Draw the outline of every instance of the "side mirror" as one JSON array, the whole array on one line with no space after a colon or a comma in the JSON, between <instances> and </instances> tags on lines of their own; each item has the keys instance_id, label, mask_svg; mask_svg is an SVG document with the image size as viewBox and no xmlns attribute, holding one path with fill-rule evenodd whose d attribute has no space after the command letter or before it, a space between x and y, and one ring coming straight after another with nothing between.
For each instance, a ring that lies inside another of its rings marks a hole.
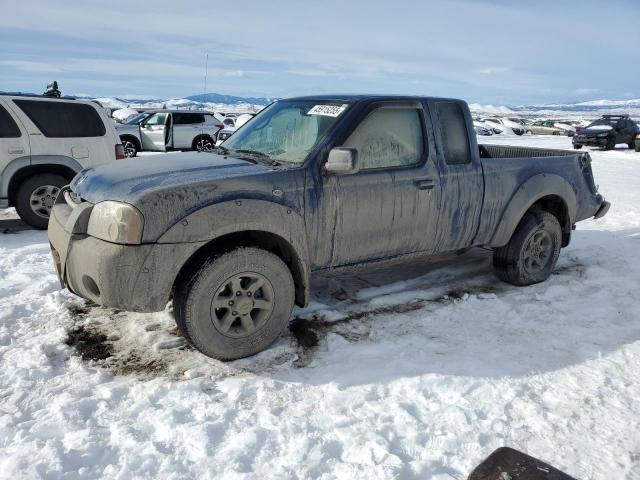
<instances>
[{"instance_id":1,"label":"side mirror","mask_svg":"<svg viewBox=\"0 0 640 480\"><path fill-rule=\"evenodd\" d=\"M349 148L337 147L332 149L329 153L327 161L325 164L324 168L327 173L339 175L344 174L353 174L359 172L358 155L357 149Z\"/></svg>"}]
</instances>

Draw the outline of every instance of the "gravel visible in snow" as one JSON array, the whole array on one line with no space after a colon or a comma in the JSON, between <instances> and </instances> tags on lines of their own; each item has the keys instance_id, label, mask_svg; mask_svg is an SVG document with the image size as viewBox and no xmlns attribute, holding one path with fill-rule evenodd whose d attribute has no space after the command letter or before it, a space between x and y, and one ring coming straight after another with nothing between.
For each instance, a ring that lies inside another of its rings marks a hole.
<instances>
[{"instance_id":1,"label":"gravel visible in snow","mask_svg":"<svg viewBox=\"0 0 640 480\"><path fill-rule=\"evenodd\" d=\"M501 283L491 273L490 253L480 250L437 262L418 261L314 279L312 305L296 312L296 319L275 345L255 357L225 364L208 359L188 347L177 332L169 310L158 314L133 314L90 306L57 285L45 232L25 231L0 235L0 478L364 478L461 479L493 449L505 445L520 449L582 479L637 478L640 474L640 193L640 154L620 149L612 151L592 151L595 180L613 206L607 217L580 223L570 246L563 250L556 270L548 282L522 289ZM505 143L569 149L571 139L564 137L483 137L482 143Z\"/></svg>"}]
</instances>

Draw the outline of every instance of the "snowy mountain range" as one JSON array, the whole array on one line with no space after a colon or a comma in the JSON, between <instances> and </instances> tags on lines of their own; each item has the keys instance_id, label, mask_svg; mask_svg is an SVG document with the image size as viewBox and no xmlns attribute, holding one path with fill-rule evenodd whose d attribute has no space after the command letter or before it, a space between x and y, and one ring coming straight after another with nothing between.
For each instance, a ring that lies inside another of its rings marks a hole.
<instances>
[{"instance_id":1,"label":"snowy mountain range","mask_svg":"<svg viewBox=\"0 0 640 480\"><path fill-rule=\"evenodd\" d=\"M603 99L583 102L559 104L542 104L510 106L485 105L471 102L470 107L473 112L478 114L497 115L563 116L580 116L591 117L603 114L618 114L625 113L640 118L640 99L620 100L610 100ZM265 97L244 97L212 93L187 96L183 98L163 99L107 97L91 98L100 101L105 107L116 108L122 108L129 107L138 109L162 107L166 108L197 109L201 108L234 112L255 111L270 103L276 99Z\"/></svg>"}]
</instances>

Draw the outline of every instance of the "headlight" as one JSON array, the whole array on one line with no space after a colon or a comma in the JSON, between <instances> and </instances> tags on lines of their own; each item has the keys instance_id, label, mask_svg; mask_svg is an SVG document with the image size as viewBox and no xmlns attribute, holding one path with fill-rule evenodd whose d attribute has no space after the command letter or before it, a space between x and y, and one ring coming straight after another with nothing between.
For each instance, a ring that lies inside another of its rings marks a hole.
<instances>
[{"instance_id":1,"label":"headlight","mask_svg":"<svg viewBox=\"0 0 640 480\"><path fill-rule=\"evenodd\" d=\"M142 236L144 221L142 214L134 207L127 204L114 201L105 201L97 204L93 207L90 217L87 230L87 234L100 239L115 243L124 244L140 244Z\"/></svg>"}]
</instances>

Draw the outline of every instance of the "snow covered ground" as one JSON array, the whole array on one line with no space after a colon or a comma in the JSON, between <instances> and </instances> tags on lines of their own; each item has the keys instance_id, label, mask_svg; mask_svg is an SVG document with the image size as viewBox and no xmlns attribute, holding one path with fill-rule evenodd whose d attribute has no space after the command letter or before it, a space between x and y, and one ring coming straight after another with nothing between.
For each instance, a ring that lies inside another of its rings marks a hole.
<instances>
[{"instance_id":1,"label":"snow covered ground","mask_svg":"<svg viewBox=\"0 0 640 480\"><path fill-rule=\"evenodd\" d=\"M591 151L596 182L613 206L607 217L580 223L553 276L544 283L522 289L501 283L491 274L490 255L481 249L441 263L413 262L370 271L315 279L313 305L296 313L297 320L274 346L255 357L222 365L187 348L175 329L170 313L133 314L91 307L58 286L44 232L28 231L0 234L0 478L227 478L461 479L493 449L505 445L521 449L583 479L640 479L640 154L620 149L611 152ZM480 141L570 149L567 137L492 137Z\"/></svg>"}]
</instances>

